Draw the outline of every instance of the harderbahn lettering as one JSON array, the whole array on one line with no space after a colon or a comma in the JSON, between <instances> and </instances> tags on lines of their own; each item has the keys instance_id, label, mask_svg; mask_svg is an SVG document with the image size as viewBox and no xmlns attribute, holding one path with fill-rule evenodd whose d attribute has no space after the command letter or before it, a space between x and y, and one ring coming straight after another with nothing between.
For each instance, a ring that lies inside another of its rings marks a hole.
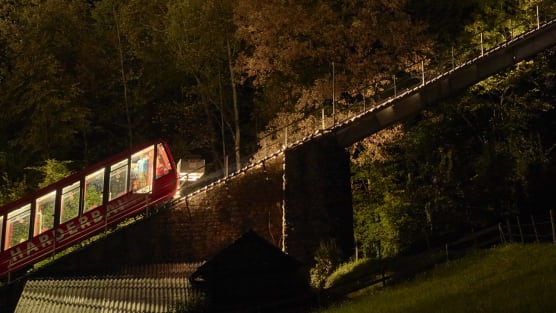
<instances>
[{"instance_id":1,"label":"harderbahn lettering","mask_svg":"<svg viewBox=\"0 0 556 313\"><path fill-rule=\"evenodd\" d=\"M79 238L84 238L88 235L99 230L107 224L105 223L115 222L138 207L140 207L148 203L149 199L148 195L139 195L128 194L105 206L95 208L74 219L62 224L55 228L39 235L24 243L15 246L5 251L0 254L0 274L4 274L27 265L52 252L77 242Z\"/></svg>"},{"instance_id":2,"label":"harderbahn lettering","mask_svg":"<svg viewBox=\"0 0 556 313\"><path fill-rule=\"evenodd\" d=\"M98 229L103 225L103 221L104 207L99 207L87 212L82 215L61 225L54 229L41 234L25 243L16 246L2 253L2 268L7 270L28 264L26 263L52 251L58 246L64 246L74 238Z\"/></svg>"}]
</instances>

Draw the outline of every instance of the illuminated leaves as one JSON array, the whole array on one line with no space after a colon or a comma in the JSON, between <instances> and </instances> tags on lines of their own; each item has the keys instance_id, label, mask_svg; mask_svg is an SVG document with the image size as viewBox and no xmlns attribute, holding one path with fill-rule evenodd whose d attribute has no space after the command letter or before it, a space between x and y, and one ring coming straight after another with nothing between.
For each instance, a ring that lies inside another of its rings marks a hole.
<instances>
[{"instance_id":1,"label":"illuminated leaves","mask_svg":"<svg viewBox=\"0 0 556 313\"><path fill-rule=\"evenodd\" d=\"M273 75L296 83L294 96L298 98L302 95L307 104L331 97L331 92L316 91L322 90L321 85L331 86L333 61L337 67L336 77L338 93L345 91L351 94L357 94L381 81L381 76L398 68L404 68L426 57L431 42L422 33L422 26L412 21L409 15L403 12L404 1L345 1L340 4L335 1L313 1L301 4L291 1L267 1L241 0L236 10L235 21L238 27L237 35L246 43L248 48L240 56L238 63L242 70L254 79L254 84L267 86L273 83ZM306 107L301 102L297 107Z\"/></svg>"}]
</instances>

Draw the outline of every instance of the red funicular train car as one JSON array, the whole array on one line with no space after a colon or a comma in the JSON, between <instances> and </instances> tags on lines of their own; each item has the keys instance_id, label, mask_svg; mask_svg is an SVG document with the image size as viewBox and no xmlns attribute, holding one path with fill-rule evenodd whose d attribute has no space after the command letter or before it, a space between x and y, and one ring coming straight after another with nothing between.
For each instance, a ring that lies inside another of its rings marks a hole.
<instances>
[{"instance_id":1,"label":"red funicular train car","mask_svg":"<svg viewBox=\"0 0 556 313\"><path fill-rule=\"evenodd\" d=\"M165 202L173 197L178 187L178 175L172 155L166 142L162 141L144 144L119 154L53 184L19 200L8 204L0 208L0 277L6 277L10 273L26 267L58 251L100 232L107 226L112 225L141 212L148 207Z\"/></svg>"}]
</instances>

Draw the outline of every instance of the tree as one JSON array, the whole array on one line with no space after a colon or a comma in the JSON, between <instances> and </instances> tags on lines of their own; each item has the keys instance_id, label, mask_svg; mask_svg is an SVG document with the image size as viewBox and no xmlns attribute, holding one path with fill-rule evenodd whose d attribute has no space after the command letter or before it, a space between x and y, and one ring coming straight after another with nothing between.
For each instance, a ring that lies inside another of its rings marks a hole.
<instances>
[{"instance_id":1,"label":"tree","mask_svg":"<svg viewBox=\"0 0 556 313\"><path fill-rule=\"evenodd\" d=\"M188 141L192 138L204 136L203 127L193 130L187 122L189 118L179 119L183 117L181 107L191 100L189 90L193 80L176 66L175 58L167 40L168 10L168 1L164 0L155 1L133 0L120 1L104 0L96 3L92 11L94 32L96 44L92 58L97 61L93 68L90 89L93 94L96 130L90 136L92 141L105 143L99 147L107 146L112 147L110 153L126 148L134 143L161 138L167 139L172 145L177 155L185 155L188 150L198 149L200 144L205 149L206 140L199 140L195 145ZM103 151L95 151L96 156ZM200 134L193 135L198 129Z\"/></svg>"},{"instance_id":2,"label":"tree","mask_svg":"<svg viewBox=\"0 0 556 313\"><path fill-rule=\"evenodd\" d=\"M272 100L281 104L278 110L298 110L322 105L325 99L331 99L333 94L338 95L343 92L353 95L361 94L368 97L380 91L386 81L390 80L393 72L411 66L425 58L431 42L422 34L423 26L413 22L409 16L403 12L405 1L362 1L354 0L340 2L323 0L300 4L290 1L266 1L240 0L235 13L235 20L238 27L237 35L247 46L241 55L239 65L248 76L253 78L255 84L264 88L264 92L272 92ZM331 91L333 63L339 68L335 75L335 92ZM291 90L275 89L273 85L283 86L285 81L290 81L287 85Z\"/></svg>"},{"instance_id":3,"label":"tree","mask_svg":"<svg viewBox=\"0 0 556 313\"><path fill-rule=\"evenodd\" d=\"M142 113L139 107L141 97L136 96L139 90L138 86L143 78L142 64L137 56L140 52L136 51L130 42L130 38L134 36L135 27L139 27L146 18L135 12L137 7L141 8L146 17L147 9L134 5L140 1L115 1L107 0L97 3L92 13L95 20L96 36L99 42L98 49L98 57L106 60L99 64L105 69L104 85L105 90L100 93L105 99L102 110L99 110L100 124L112 120L112 125L103 125L102 131L107 133L116 138L121 142L121 138L125 136L127 144L121 148L133 146L136 132L139 127L135 127L139 118L138 112Z\"/></svg>"},{"instance_id":4,"label":"tree","mask_svg":"<svg viewBox=\"0 0 556 313\"><path fill-rule=\"evenodd\" d=\"M531 61L519 63L516 68L500 74L474 86L460 96L444 101L403 123L402 135L386 140L368 139L352 147L354 163L354 214L356 239L367 254L378 256L388 252L384 245L406 249L411 246L432 246L447 234L460 233L491 225L507 214L532 213L541 208L545 209L549 204L547 185L554 170L554 139L553 131L554 95L549 92L554 87L554 51L549 51ZM456 26L457 32L440 36L458 41L462 38L476 40L471 34L495 25L493 33L484 34L484 38L502 37L503 26L509 26L509 20L533 22L535 3L529 2L508 2L493 1L481 2L470 1L463 3L444 5L465 17L469 24ZM393 223L383 220L389 216L400 216L403 222ZM395 234L412 234L410 238L399 237ZM456 10L460 4L464 11ZM440 26L434 23L431 29ZM443 25L447 30L451 25Z\"/></svg>"},{"instance_id":5,"label":"tree","mask_svg":"<svg viewBox=\"0 0 556 313\"><path fill-rule=\"evenodd\" d=\"M442 48L450 48L462 34L466 25L472 21L473 16L480 6L482 2L483 5L487 1L471 0L450 1L434 0L410 0L408 4L408 10L413 17L423 21L427 26L427 30L435 39L435 43L439 45L447 45Z\"/></svg>"},{"instance_id":6,"label":"tree","mask_svg":"<svg viewBox=\"0 0 556 313\"><path fill-rule=\"evenodd\" d=\"M498 209L502 213L517 213L524 209L532 210L531 206L537 207L546 206L540 199L546 199L546 195L538 194L538 181L547 181L546 174L553 172L551 152L553 145L553 136L549 133L553 123L546 123L546 118L552 116L554 109L554 96L547 93L553 82L554 64L548 61L547 56L554 55L552 51L532 61L520 63L516 68L504 74L495 76L476 86L472 90L474 96L470 101L477 108L473 110L482 120L475 118L471 121L483 128L483 144L475 168L479 176L477 183L481 184L475 194L486 197L485 193L497 195L490 200L490 205Z\"/></svg>"},{"instance_id":7,"label":"tree","mask_svg":"<svg viewBox=\"0 0 556 313\"><path fill-rule=\"evenodd\" d=\"M356 239L366 253L377 256L397 252L412 246L432 247L448 234L461 233L488 226L511 214L543 212L550 205L548 183L555 172L553 151L555 144L553 115L556 111L554 95L549 91L554 85L554 51L550 51L531 61L519 63L516 68L488 79L472 87L460 97L442 102L403 124L403 135L392 137L389 141L371 140L380 148L357 150L366 147L361 144L354 148L355 165L354 214Z\"/></svg>"},{"instance_id":8,"label":"tree","mask_svg":"<svg viewBox=\"0 0 556 313\"><path fill-rule=\"evenodd\" d=\"M221 139L225 140L224 127L229 128L233 138L236 168L240 167L241 156L240 151L241 140L240 121L240 112L238 96L238 83L234 69L235 56L238 46L234 36L235 27L232 22L231 15L235 1L214 1L177 1L169 6L168 16L168 42L175 56L176 63L181 70L194 78L196 85L192 90L197 96L204 110L207 124L211 126L212 138L217 137L216 124L220 127L222 132ZM215 153L215 159L219 159Z\"/></svg>"},{"instance_id":9,"label":"tree","mask_svg":"<svg viewBox=\"0 0 556 313\"><path fill-rule=\"evenodd\" d=\"M72 161L60 161L52 159L47 159L42 166L34 167L30 167L27 169L39 172L43 178L41 182L38 184L38 188L43 188L64 178L70 175L72 172L68 169L68 165L70 165Z\"/></svg>"},{"instance_id":10,"label":"tree","mask_svg":"<svg viewBox=\"0 0 556 313\"><path fill-rule=\"evenodd\" d=\"M7 43L3 54L8 56L9 68L0 84L3 90L0 100L0 107L4 113L2 119L2 131L11 134L3 139L11 149L18 151L22 164L28 164L44 158L55 157L64 157L74 152L79 145L77 139L89 129L89 109L83 105L82 91L78 77L80 69L79 57L82 52L83 34L85 33L88 8L82 1L74 1L49 0L38 3L23 1L12 1L12 10L5 11L3 21L0 27L0 41Z\"/></svg>"},{"instance_id":11,"label":"tree","mask_svg":"<svg viewBox=\"0 0 556 313\"><path fill-rule=\"evenodd\" d=\"M29 187L27 186L27 182L25 178L18 181L12 181L8 176L6 172L0 177L0 206L9 203L10 201L14 201L25 195L25 193L29 191Z\"/></svg>"}]
</instances>

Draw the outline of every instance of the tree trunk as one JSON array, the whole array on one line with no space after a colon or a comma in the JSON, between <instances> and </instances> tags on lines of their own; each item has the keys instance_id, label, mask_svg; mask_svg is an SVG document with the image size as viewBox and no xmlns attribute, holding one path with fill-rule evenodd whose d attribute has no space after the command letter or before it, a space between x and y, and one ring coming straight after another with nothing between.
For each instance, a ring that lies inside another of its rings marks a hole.
<instances>
[{"instance_id":1,"label":"tree trunk","mask_svg":"<svg viewBox=\"0 0 556 313\"><path fill-rule=\"evenodd\" d=\"M125 74L124 62L124 58L120 32L118 22L117 15L115 10L113 7L113 12L116 29L117 34L119 55L120 63L120 68L122 79L123 88L124 96L124 104L127 124L129 145L130 149L133 145L133 136L131 122L131 118L130 114L128 98L127 81Z\"/></svg>"},{"instance_id":2,"label":"tree trunk","mask_svg":"<svg viewBox=\"0 0 556 313\"><path fill-rule=\"evenodd\" d=\"M234 147L235 151L236 171L241 168L240 147L240 132L239 115L238 102L237 91L235 81L235 77L233 69L231 48L228 40L227 43L228 62L230 74L230 80L232 88L233 101L234 123Z\"/></svg>"},{"instance_id":3,"label":"tree trunk","mask_svg":"<svg viewBox=\"0 0 556 313\"><path fill-rule=\"evenodd\" d=\"M202 105L204 110L207 124L210 130L212 136L214 137L216 133L213 122L212 117L210 110L210 103L211 103L204 92L200 93ZM212 143L210 147L211 152L215 161L218 162L219 158L219 153L216 149ZM198 86L202 86L202 82L198 75L194 74L193 75L198 85ZM224 160L220 162L220 167L223 168L223 164Z\"/></svg>"}]
</instances>

